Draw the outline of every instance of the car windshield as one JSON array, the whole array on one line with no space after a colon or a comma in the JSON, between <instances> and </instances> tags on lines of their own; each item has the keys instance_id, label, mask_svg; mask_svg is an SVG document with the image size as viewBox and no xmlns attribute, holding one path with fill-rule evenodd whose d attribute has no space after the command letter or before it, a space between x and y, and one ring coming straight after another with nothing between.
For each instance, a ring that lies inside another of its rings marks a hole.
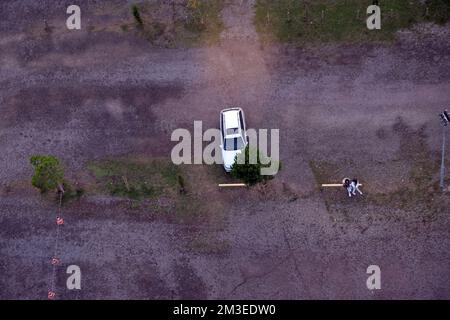
<instances>
[{"instance_id":1,"label":"car windshield","mask_svg":"<svg viewBox=\"0 0 450 320\"><path fill-rule=\"evenodd\" d=\"M244 142L242 138L243 137L237 137L235 138L226 138L224 142L224 148L226 151L230 151L241 150L244 146Z\"/></svg>"},{"instance_id":2,"label":"car windshield","mask_svg":"<svg viewBox=\"0 0 450 320\"><path fill-rule=\"evenodd\" d=\"M226 133L227 135L238 134L239 130L238 128L228 128Z\"/></svg>"}]
</instances>

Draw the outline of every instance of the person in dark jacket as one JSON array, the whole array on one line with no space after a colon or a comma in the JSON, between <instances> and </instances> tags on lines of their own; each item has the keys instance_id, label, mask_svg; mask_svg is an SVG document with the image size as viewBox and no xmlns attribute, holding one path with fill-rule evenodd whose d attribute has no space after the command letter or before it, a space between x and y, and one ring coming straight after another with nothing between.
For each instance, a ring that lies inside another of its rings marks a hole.
<instances>
[{"instance_id":1,"label":"person in dark jacket","mask_svg":"<svg viewBox=\"0 0 450 320\"><path fill-rule=\"evenodd\" d=\"M351 183L350 179L346 179L348 178L344 179L343 187L347 190L349 197L353 196L352 195Z\"/></svg>"}]
</instances>

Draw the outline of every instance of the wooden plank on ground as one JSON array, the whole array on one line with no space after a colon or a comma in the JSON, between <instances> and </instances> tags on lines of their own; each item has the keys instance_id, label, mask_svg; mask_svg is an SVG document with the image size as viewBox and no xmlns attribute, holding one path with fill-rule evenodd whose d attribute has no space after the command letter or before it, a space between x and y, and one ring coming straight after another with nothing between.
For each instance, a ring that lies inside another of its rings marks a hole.
<instances>
[{"instance_id":1,"label":"wooden plank on ground","mask_svg":"<svg viewBox=\"0 0 450 320\"><path fill-rule=\"evenodd\" d=\"M222 187L244 187L247 185L243 183L235 183L233 184L220 184L217 186Z\"/></svg>"}]
</instances>

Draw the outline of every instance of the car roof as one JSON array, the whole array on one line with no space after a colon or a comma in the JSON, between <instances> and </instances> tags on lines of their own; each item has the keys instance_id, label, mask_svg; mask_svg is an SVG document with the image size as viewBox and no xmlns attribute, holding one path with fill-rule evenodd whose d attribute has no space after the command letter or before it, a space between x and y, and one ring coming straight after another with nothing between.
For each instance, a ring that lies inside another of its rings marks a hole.
<instances>
[{"instance_id":1,"label":"car roof","mask_svg":"<svg viewBox=\"0 0 450 320\"><path fill-rule=\"evenodd\" d=\"M228 110L223 112L224 121L225 125L225 129L234 128L240 128L239 123L239 111L238 109L234 109L232 110Z\"/></svg>"}]
</instances>

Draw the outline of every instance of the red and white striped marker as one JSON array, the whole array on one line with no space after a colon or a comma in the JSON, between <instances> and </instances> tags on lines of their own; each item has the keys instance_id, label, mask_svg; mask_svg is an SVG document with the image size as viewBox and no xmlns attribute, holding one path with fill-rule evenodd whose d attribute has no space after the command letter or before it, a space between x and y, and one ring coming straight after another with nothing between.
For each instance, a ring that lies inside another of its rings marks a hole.
<instances>
[{"instance_id":1,"label":"red and white striped marker","mask_svg":"<svg viewBox=\"0 0 450 320\"><path fill-rule=\"evenodd\" d=\"M57 258L52 258L51 264L54 265L58 265L60 262L61 261Z\"/></svg>"},{"instance_id":2,"label":"red and white striped marker","mask_svg":"<svg viewBox=\"0 0 450 320\"><path fill-rule=\"evenodd\" d=\"M48 294L48 299L53 300L55 298L56 294L55 292L51 291L49 291Z\"/></svg>"},{"instance_id":3,"label":"red and white striped marker","mask_svg":"<svg viewBox=\"0 0 450 320\"><path fill-rule=\"evenodd\" d=\"M64 222L63 218L57 217L56 221L57 225L63 225L64 223Z\"/></svg>"}]
</instances>

